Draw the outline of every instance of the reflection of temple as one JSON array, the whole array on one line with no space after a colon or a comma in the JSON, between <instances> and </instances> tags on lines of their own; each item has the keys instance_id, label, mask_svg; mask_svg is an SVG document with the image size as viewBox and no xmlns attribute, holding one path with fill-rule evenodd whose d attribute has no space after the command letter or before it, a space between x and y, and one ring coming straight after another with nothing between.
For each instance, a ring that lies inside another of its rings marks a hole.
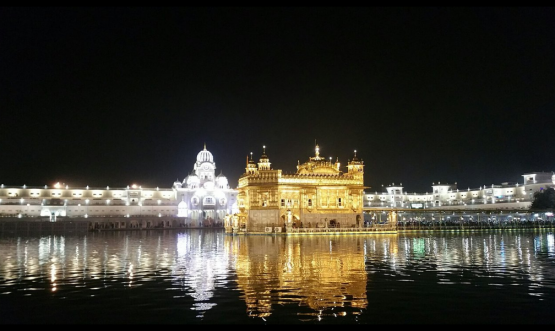
<instances>
[{"instance_id":1,"label":"reflection of temple","mask_svg":"<svg viewBox=\"0 0 555 331\"><path fill-rule=\"evenodd\" d=\"M306 316L310 318L332 312L338 315L358 314L359 310L367 307L367 273L365 269L365 236L338 236L332 238L325 236L226 236L226 248L231 256L235 257L238 286L243 290L249 316L268 317L277 306L291 304L301 307L306 307Z\"/></svg>"},{"instance_id":2,"label":"reflection of temple","mask_svg":"<svg viewBox=\"0 0 555 331\"><path fill-rule=\"evenodd\" d=\"M240 212L226 219L226 232L256 233L292 231L297 228L326 228L330 227L353 228L359 228L363 226L362 210L363 188L363 161L358 159L356 155L348 162L346 174L340 170L340 165L338 161L327 160L319 155L319 146L315 145L315 157L310 157L305 163L297 165L297 170L295 174L283 174L281 170L275 170L270 167L270 161L264 150L257 165L251 157L247 160L246 171L239 179L237 200Z\"/></svg>"}]
</instances>

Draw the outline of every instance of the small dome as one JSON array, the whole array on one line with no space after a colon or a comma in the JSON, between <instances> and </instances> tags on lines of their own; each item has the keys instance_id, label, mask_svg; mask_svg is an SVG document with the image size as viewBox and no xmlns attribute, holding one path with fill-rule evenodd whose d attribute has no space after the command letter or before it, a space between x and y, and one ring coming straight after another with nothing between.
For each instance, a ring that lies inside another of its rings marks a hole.
<instances>
[{"instance_id":1,"label":"small dome","mask_svg":"<svg viewBox=\"0 0 555 331\"><path fill-rule=\"evenodd\" d=\"M220 174L216 178L217 186L221 188L227 188L228 184L228 179L224 176Z\"/></svg>"}]
</instances>

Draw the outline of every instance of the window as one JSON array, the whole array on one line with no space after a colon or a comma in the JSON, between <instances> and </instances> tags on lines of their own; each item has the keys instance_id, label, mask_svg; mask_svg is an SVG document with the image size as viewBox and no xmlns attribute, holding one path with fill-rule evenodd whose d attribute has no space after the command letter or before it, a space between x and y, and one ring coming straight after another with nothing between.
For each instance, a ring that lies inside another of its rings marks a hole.
<instances>
[{"instance_id":1,"label":"window","mask_svg":"<svg viewBox=\"0 0 555 331\"><path fill-rule=\"evenodd\" d=\"M281 199L281 207L285 207L285 199Z\"/></svg>"},{"instance_id":2,"label":"window","mask_svg":"<svg viewBox=\"0 0 555 331\"><path fill-rule=\"evenodd\" d=\"M312 207L312 199L308 199L308 207Z\"/></svg>"},{"instance_id":3,"label":"window","mask_svg":"<svg viewBox=\"0 0 555 331\"><path fill-rule=\"evenodd\" d=\"M338 206L341 207L342 205L342 198L338 198Z\"/></svg>"}]
</instances>

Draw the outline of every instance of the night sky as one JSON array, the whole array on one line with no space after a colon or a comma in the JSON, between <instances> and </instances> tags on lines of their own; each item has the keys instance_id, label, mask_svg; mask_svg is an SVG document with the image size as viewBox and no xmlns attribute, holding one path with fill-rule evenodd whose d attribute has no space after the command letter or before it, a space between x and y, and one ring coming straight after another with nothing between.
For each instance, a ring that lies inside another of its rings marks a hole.
<instances>
[{"instance_id":1,"label":"night sky","mask_svg":"<svg viewBox=\"0 0 555 331\"><path fill-rule=\"evenodd\" d=\"M320 146L321 156L338 158L344 167L355 151L364 162L367 191L382 191L382 185L402 184L408 192L430 192L432 183L457 183L460 190L511 181L522 183L522 173L555 170L555 8L359 8L353 7L319 8L5 8L0 8L0 111L1 137L0 184L40 186L63 182L70 186L121 187L136 183L145 187L170 187L175 180L183 180L192 170L197 155L205 144L214 157L217 168L235 188L251 151L257 162L264 146L273 168L292 174L298 165L314 155L315 141Z\"/></svg>"}]
</instances>

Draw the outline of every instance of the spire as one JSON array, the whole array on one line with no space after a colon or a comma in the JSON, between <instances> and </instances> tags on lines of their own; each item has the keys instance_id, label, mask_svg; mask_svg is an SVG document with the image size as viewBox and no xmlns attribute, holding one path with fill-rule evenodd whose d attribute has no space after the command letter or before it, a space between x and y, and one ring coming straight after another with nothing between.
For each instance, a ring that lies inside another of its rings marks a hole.
<instances>
[{"instance_id":1,"label":"spire","mask_svg":"<svg viewBox=\"0 0 555 331\"><path fill-rule=\"evenodd\" d=\"M359 161L356 155L357 154L357 150L354 150L354 155L352 160L351 161L359 162L357 161Z\"/></svg>"},{"instance_id":2,"label":"spire","mask_svg":"<svg viewBox=\"0 0 555 331\"><path fill-rule=\"evenodd\" d=\"M263 153L260 158L258 165L259 170L271 170L270 165L269 159L265 152L266 145L263 145Z\"/></svg>"},{"instance_id":3,"label":"spire","mask_svg":"<svg viewBox=\"0 0 555 331\"><path fill-rule=\"evenodd\" d=\"M206 143L204 141L204 150L206 150Z\"/></svg>"}]
</instances>

